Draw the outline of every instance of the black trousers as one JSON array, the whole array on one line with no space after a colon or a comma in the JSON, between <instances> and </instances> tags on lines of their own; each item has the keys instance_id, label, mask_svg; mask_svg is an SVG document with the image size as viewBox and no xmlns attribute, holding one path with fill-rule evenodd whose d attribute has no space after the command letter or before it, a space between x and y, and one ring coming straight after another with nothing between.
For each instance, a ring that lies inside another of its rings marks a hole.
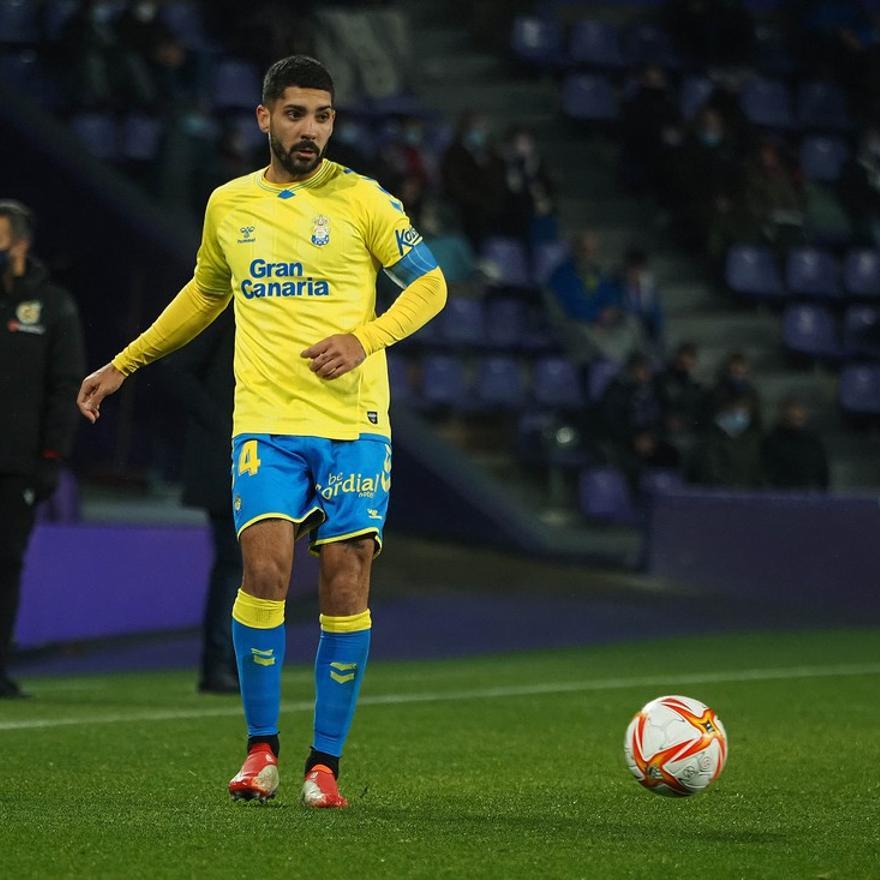
<instances>
[{"instance_id":1,"label":"black trousers","mask_svg":"<svg viewBox=\"0 0 880 880\"><path fill-rule=\"evenodd\" d=\"M225 515L210 514L210 524L214 549L214 561L210 576L204 611L201 674L203 679L210 678L213 674L226 671L235 672L236 666L231 630L231 613L237 592L242 582L242 561L240 549L236 536L232 513Z\"/></svg>"},{"instance_id":2,"label":"black trousers","mask_svg":"<svg viewBox=\"0 0 880 880\"><path fill-rule=\"evenodd\" d=\"M34 524L35 507L32 480L26 477L0 474L0 676L5 676L19 604L23 560Z\"/></svg>"}]
</instances>

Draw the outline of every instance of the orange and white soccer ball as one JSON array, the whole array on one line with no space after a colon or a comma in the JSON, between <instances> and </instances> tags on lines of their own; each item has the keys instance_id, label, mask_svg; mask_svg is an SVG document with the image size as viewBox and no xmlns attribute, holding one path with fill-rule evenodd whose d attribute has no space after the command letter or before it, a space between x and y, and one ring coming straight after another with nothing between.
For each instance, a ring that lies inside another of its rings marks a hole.
<instances>
[{"instance_id":1,"label":"orange and white soccer ball","mask_svg":"<svg viewBox=\"0 0 880 880\"><path fill-rule=\"evenodd\" d=\"M672 695L660 697L646 704L634 717L627 728L624 746L626 762L631 772L642 786L658 794L675 797L689 796L705 790L721 773L725 765L728 752L727 736L723 725L714 711L699 701L683 696Z\"/></svg>"}]
</instances>

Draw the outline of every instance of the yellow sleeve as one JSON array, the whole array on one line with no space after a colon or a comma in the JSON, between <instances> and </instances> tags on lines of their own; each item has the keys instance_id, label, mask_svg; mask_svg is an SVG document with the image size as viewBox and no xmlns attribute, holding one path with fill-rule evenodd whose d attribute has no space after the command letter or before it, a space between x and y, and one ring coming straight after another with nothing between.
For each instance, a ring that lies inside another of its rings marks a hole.
<instances>
[{"instance_id":1,"label":"yellow sleeve","mask_svg":"<svg viewBox=\"0 0 880 880\"><path fill-rule=\"evenodd\" d=\"M151 326L114 358L112 364L126 376L185 345L214 321L228 305L232 295L231 288L222 294L202 291L194 279L187 283Z\"/></svg>"},{"instance_id":2,"label":"yellow sleeve","mask_svg":"<svg viewBox=\"0 0 880 880\"><path fill-rule=\"evenodd\" d=\"M439 268L435 268L414 280L400 294L388 310L377 318L351 331L359 340L368 356L399 341L415 332L441 311L445 304L447 296L447 288L444 276Z\"/></svg>"}]
</instances>

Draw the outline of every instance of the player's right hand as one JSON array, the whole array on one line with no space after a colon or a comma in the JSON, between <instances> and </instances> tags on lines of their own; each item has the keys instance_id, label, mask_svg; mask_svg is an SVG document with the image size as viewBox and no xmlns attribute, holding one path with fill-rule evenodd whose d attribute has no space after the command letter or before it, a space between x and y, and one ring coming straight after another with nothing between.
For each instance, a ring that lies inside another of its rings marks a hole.
<instances>
[{"instance_id":1,"label":"player's right hand","mask_svg":"<svg viewBox=\"0 0 880 880\"><path fill-rule=\"evenodd\" d=\"M93 425L100 416L100 405L104 398L116 392L125 380L125 375L114 367L112 363L108 364L86 377L82 383L77 398L77 406L81 412Z\"/></svg>"}]
</instances>

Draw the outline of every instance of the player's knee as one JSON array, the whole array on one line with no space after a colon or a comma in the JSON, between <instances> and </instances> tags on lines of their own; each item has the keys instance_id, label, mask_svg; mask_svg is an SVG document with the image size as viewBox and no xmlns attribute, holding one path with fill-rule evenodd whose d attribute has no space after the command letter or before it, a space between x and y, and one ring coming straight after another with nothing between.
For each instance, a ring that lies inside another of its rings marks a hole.
<instances>
[{"instance_id":1,"label":"player's knee","mask_svg":"<svg viewBox=\"0 0 880 880\"><path fill-rule=\"evenodd\" d=\"M243 587L246 592L259 598L274 599L283 599L286 595L289 577L289 573L281 561L270 557L262 558L246 561L244 568Z\"/></svg>"},{"instance_id":2,"label":"player's knee","mask_svg":"<svg viewBox=\"0 0 880 880\"><path fill-rule=\"evenodd\" d=\"M322 552L322 579L328 594L333 599L334 605L353 606L365 601L364 593L368 589L370 568L374 552L375 545L371 536L327 545Z\"/></svg>"}]
</instances>

